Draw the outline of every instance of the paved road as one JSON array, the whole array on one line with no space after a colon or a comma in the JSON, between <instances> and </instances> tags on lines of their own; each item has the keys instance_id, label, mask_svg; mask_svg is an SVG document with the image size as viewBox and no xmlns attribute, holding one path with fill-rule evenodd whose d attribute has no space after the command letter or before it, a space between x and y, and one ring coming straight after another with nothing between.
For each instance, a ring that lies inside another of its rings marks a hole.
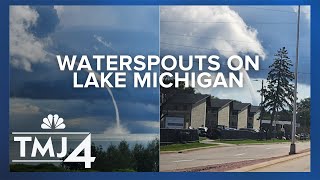
<instances>
[{"instance_id":1,"label":"paved road","mask_svg":"<svg viewBox=\"0 0 320 180\"><path fill-rule=\"evenodd\" d=\"M290 143L284 143L282 144L275 144L253 145L243 145L237 146L237 145L225 147L217 147L181 153L160 154L160 171L173 171L176 169L180 169L211 165L231 162L235 162L247 160L253 160L257 159L274 157L278 156L287 155L289 151ZM310 148L310 142L297 142L297 151L304 150Z\"/></svg>"},{"instance_id":2,"label":"paved road","mask_svg":"<svg viewBox=\"0 0 320 180\"><path fill-rule=\"evenodd\" d=\"M257 169L250 172L310 172L310 155L309 155L307 156L306 156L295 159L281 163L270 166L265 167L260 169Z\"/></svg>"}]
</instances>

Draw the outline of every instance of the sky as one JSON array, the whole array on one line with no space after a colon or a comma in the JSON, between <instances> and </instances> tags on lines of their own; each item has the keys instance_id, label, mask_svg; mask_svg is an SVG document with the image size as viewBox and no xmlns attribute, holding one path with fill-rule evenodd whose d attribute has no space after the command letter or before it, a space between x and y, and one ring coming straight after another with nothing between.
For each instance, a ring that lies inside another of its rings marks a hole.
<instances>
[{"instance_id":1,"label":"sky","mask_svg":"<svg viewBox=\"0 0 320 180\"><path fill-rule=\"evenodd\" d=\"M152 6L47 6L10 6L10 131L39 131L42 119L50 113L57 114L65 119L66 131L88 131L92 133L109 135L115 124L115 110L112 103L111 98L106 89L72 89L72 72L60 72L55 58L55 54L125 54L134 55L141 54L146 55L159 53L159 43L161 54L215 54L225 57L235 54L261 55L261 68L259 72L249 71L250 83L254 91L261 89L261 80L266 80L269 65L273 63L273 54L283 46L287 47L291 60L295 60L295 55L297 8L292 6L203 6L199 7L187 6L164 6L160 7ZM122 129L122 137L128 140L145 139L149 140L159 133L159 88L147 88L134 89L131 83L127 82L128 89L111 89L118 105ZM298 99L310 97L310 7L302 7L299 60L298 89ZM196 86L196 91L222 98L233 99L257 105L261 101L258 93L250 94L248 81L244 88L213 88L203 89ZM86 72L79 72L81 79L87 76ZM226 68L221 71L227 72Z\"/></svg>"},{"instance_id":2,"label":"sky","mask_svg":"<svg viewBox=\"0 0 320 180\"><path fill-rule=\"evenodd\" d=\"M224 65L228 57L235 54L242 55L260 55L260 71L249 71L250 82L246 80L243 88L208 88L204 89L200 87L195 88L197 92L208 94L221 98L233 99L256 105L260 104L260 96L257 90L261 89L261 82L263 79L266 85L267 74L274 58L274 54L282 47L286 47L290 58L293 64L295 64L295 53L297 26L297 7L293 6L162 6L160 10L160 40L161 54L181 54L185 55L194 54L205 54L209 55L213 54L221 56L220 64ZM304 98L310 97L310 6L302 6L301 10L300 35L298 74L298 101ZM228 72L226 66L222 66L221 71ZM214 79L214 73L212 75Z\"/></svg>"},{"instance_id":3,"label":"sky","mask_svg":"<svg viewBox=\"0 0 320 180\"><path fill-rule=\"evenodd\" d=\"M40 127L43 118L50 114L57 114L64 119L66 126L66 131L83 131L95 134L105 134L105 137L117 136L119 140L138 141L154 139L159 133L159 88L150 89L142 88L135 90L129 82L127 89L112 89L119 110L121 125L121 132L113 132L116 121L115 109L112 103L111 98L106 89L91 88L87 89L72 89L72 72L60 72L55 55L110 54L158 54L159 44L159 7L119 6L27 6L10 6L10 65L11 69L10 90L10 131L41 131ZM79 77L83 78L87 77L87 72L80 72Z\"/></svg>"}]
</instances>

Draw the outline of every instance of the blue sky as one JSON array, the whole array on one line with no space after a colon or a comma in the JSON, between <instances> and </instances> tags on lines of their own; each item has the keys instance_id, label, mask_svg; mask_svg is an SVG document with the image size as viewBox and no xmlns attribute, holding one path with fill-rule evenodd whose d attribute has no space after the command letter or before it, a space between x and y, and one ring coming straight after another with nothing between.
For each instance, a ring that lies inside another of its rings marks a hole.
<instances>
[{"instance_id":1,"label":"blue sky","mask_svg":"<svg viewBox=\"0 0 320 180\"><path fill-rule=\"evenodd\" d=\"M160 10L160 28L161 54L218 54L221 58L220 64L225 64L227 56L237 54L242 55L247 54L252 55L256 54L261 56L260 65L260 72L252 71L248 72L254 93L250 93L249 82L245 83L244 88L210 88L204 89L196 87L197 91L203 93L210 94L220 98L229 98L257 105L260 101L260 96L255 91L261 88L261 80L266 81L268 71L268 66L272 64L275 52L282 47L286 47L293 64L295 60L296 28L297 20L297 6L194 6L162 6ZM298 99L310 97L310 13L310 7L304 5L301 9L300 42L299 56L298 93ZM228 72L226 67L223 65L221 71Z\"/></svg>"},{"instance_id":2,"label":"blue sky","mask_svg":"<svg viewBox=\"0 0 320 180\"><path fill-rule=\"evenodd\" d=\"M60 72L54 54L79 54L116 54L120 53L132 55L139 54L158 54L159 39L158 35L159 27L159 12L158 7L90 6L70 6L66 7L60 6L39 6L35 7L23 6L11 6L10 11L10 58L11 70L10 99L10 131L39 131L42 119L50 113L56 113L65 119L66 130L73 131L88 131L94 133L106 133L115 125L115 110L112 103L111 98L106 89L72 89L72 72ZM129 81L128 88L124 89L112 89L113 93L118 105L121 123L124 130L121 139L134 140L129 137L150 140L159 132L159 89L133 89ZM145 134L141 137L132 136L132 134ZM86 77L86 72L80 72L80 76Z\"/></svg>"}]
</instances>

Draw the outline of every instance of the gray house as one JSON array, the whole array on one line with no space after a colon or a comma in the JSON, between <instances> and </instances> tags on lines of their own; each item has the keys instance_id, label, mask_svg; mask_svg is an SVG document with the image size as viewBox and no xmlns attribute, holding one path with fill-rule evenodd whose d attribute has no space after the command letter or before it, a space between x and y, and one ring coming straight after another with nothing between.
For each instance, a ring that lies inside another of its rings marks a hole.
<instances>
[{"instance_id":1,"label":"gray house","mask_svg":"<svg viewBox=\"0 0 320 180\"><path fill-rule=\"evenodd\" d=\"M258 129L256 130L260 129L260 121L259 119L261 110L260 106L252 106L251 105L250 110L249 116L248 123L247 127L249 128Z\"/></svg>"},{"instance_id":2,"label":"gray house","mask_svg":"<svg viewBox=\"0 0 320 180\"><path fill-rule=\"evenodd\" d=\"M207 109L206 127L210 128L214 128L218 125L223 125L227 127L229 127L230 118L230 114L232 102L232 100L225 99L221 99L211 98L210 106Z\"/></svg>"},{"instance_id":3,"label":"gray house","mask_svg":"<svg viewBox=\"0 0 320 180\"><path fill-rule=\"evenodd\" d=\"M207 106L210 101L210 95L194 94L177 94L172 97L168 101L164 108L164 112L166 112L166 116L161 123L161 128L175 128L182 129L182 128L186 129L191 127L196 128L203 126L205 126Z\"/></svg>"},{"instance_id":4,"label":"gray house","mask_svg":"<svg viewBox=\"0 0 320 180\"><path fill-rule=\"evenodd\" d=\"M230 115L230 119L229 126L230 128L234 128L238 129L243 128L247 128L249 113L250 108L251 104L249 103L244 103L233 101L232 104L232 111Z\"/></svg>"}]
</instances>

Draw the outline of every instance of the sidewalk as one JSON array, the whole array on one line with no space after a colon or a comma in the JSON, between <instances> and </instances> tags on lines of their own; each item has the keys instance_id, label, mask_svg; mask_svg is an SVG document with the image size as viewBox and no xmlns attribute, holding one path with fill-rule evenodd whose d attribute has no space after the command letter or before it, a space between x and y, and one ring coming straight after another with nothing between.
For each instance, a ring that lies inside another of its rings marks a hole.
<instances>
[{"instance_id":1,"label":"sidewalk","mask_svg":"<svg viewBox=\"0 0 320 180\"><path fill-rule=\"evenodd\" d=\"M308 152L304 152L293 155L290 155L265 162L260 163L249 166L244 167L227 171L228 172L310 172L310 151L306 151Z\"/></svg>"},{"instance_id":2,"label":"sidewalk","mask_svg":"<svg viewBox=\"0 0 320 180\"><path fill-rule=\"evenodd\" d=\"M288 161L273 165L258 169L249 172L310 172L310 154L307 156L300 157L289 161Z\"/></svg>"}]
</instances>

